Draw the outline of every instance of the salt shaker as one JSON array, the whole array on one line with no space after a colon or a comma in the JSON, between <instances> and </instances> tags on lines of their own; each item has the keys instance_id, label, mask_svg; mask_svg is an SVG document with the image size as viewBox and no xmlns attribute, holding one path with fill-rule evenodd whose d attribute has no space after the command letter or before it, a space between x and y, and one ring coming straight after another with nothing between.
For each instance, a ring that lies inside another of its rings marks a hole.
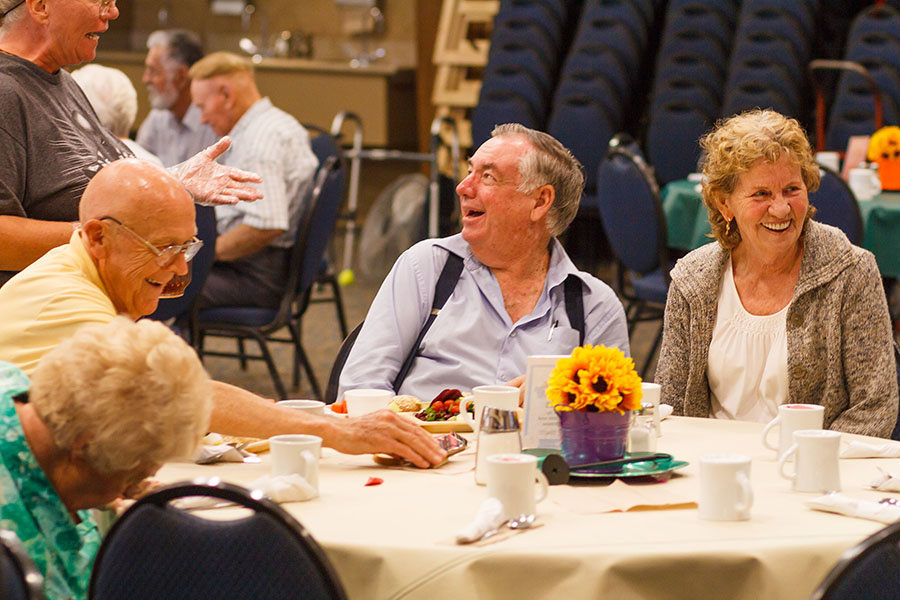
<instances>
[{"instance_id":1,"label":"salt shaker","mask_svg":"<svg viewBox=\"0 0 900 600\"><path fill-rule=\"evenodd\" d=\"M628 452L632 454L635 453L647 452L651 453L656 452L657 444L657 440L656 425L654 419L655 407L650 403L645 403L641 410L635 412L633 416L633 420L629 429L628 440Z\"/></svg>"},{"instance_id":2,"label":"salt shaker","mask_svg":"<svg viewBox=\"0 0 900 600\"><path fill-rule=\"evenodd\" d=\"M487 485L487 457L494 454L509 453L521 453L522 449L518 416L516 410L506 410L490 406L485 406L482 415L477 441L475 480L478 485Z\"/></svg>"}]
</instances>

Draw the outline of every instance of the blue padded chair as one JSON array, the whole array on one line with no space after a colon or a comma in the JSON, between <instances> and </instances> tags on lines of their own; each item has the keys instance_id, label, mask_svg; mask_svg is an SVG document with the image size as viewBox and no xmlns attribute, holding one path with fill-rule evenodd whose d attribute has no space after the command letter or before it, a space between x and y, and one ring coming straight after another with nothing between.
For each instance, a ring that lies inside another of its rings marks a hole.
<instances>
[{"instance_id":1,"label":"blue padded chair","mask_svg":"<svg viewBox=\"0 0 900 600\"><path fill-rule=\"evenodd\" d=\"M670 281L666 223L657 183L651 170L641 158L620 145L610 149L599 167L597 178L597 189L603 228L619 264L619 290L624 299L630 335L638 321L660 320L659 329L642 367L642 377L646 377L650 363L658 348L662 335L662 318ZM630 292L626 284L626 276L630 281Z\"/></svg>"},{"instance_id":2,"label":"blue padded chair","mask_svg":"<svg viewBox=\"0 0 900 600\"><path fill-rule=\"evenodd\" d=\"M741 18L735 35L737 39L751 35L768 33L788 40L792 45L799 59L804 63L809 59L812 40L806 33L796 16L787 10L770 6L762 6L748 11L742 11Z\"/></svg>"},{"instance_id":3,"label":"blue padded chair","mask_svg":"<svg viewBox=\"0 0 900 600\"><path fill-rule=\"evenodd\" d=\"M530 44L528 40L507 39L491 45L487 66L491 67L513 65L520 67L530 72L538 82L541 88L548 90L553 89L556 73L554 66L547 61L541 51Z\"/></svg>"},{"instance_id":4,"label":"blue padded chair","mask_svg":"<svg viewBox=\"0 0 900 600\"><path fill-rule=\"evenodd\" d=\"M565 145L583 165L585 177L585 189L589 193L596 189L596 169L604 155L609 141L615 132L609 116L605 112L601 104L586 96L572 96L555 103L547 127L547 132Z\"/></svg>"},{"instance_id":5,"label":"blue padded chair","mask_svg":"<svg viewBox=\"0 0 900 600\"><path fill-rule=\"evenodd\" d=\"M172 318L187 316L209 273L215 258L215 248L217 236L216 219L214 207L195 205L196 215L197 237L203 241L203 245L191 262L191 281L180 298L160 299L157 310L148 317L160 321L166 321Z\"/></svg>"},{"instance_id":6,"label":"blue padded chair","mask_svg":"<svg viewBox=\"0 0 900 600\"><path fill-rule=\"evenodd\" d=\"M568 73L560 82L554 95L554 100L579 95L587 96L603 105L612 122L616 124L621 123L624 113L624 106L618 90L613 82L604 75L591 71L577 71Z\"/></svg>"},{"instance_id":7,"label":"blue padded chair","mask_svg":"<svg viewBox=\"0 0 900 600\"><path fill-rule=\"evenodd\" d=\"M900 39L900 11L890 5L872 5L859 13L854 19L850 26L847 45L852 45L862 37L869 34L878 34L894 39Z\"/></svg>"},{"instance_id":8,"label":"blue padded chair","mask_svg":"<svg viewBox=\"0 0 900 600\"><path fill-rule=\"evenodd\" d=\"M805 65L797 55L791 42L786 39L764 32L758 32L737 39L732 50L730 65L730 70L748 58L767 58L782 64L788 71L792 79L798 81L806 76Z\"/></svg>"},{"instance_id":9,"label":"blue padded chair","mask_svg":"<svg viewBox=\"0 0 900 600\"><path fill-rule=\"evenodd\" d=\"M746 85L763 85L767 87L776 89L784 95L789 106L802 107L805 94L805 80L798 81L791 79L790 74L781 63L765 58L751 57L733 65L725 89L731 89Z\"/></svg>"},{"instance_id":10,"label":"blue padded chair","mask_svg":"<svg viewBox=\"0 0 900 600\"><path fill-rule=\"evenodd\" d=\"M619 98L623 104L628 103L632 95L634 74L628 71L625 65L616 53L602 44L585 44L573 46L570 51L562 68L561 79L565 79L574 73L587 71L597 73L605 77L615 86Z\"/></svg>"},{"instance_id":11,"label":"blue padded chair","mask_svg":"<svg viewBox=\"0 0 900 600\"><path fill-rule=\"evenodd\" d=\"M889 106L892 102L896 107L896 102L900 100L900 71L892 65L878 59L852 58L848 59L859 63L866 68L872 78L877 84L881 92L883 106ZM868 83L859 73L847 71L842 74L835 93L835 97L847 92L850 88L864 86L868 89ZM884 115L886 124L898 124L898 122L890 119L887 113L887 107Z\"/></svg>"},{"instance_id":12,"label":"blue padded chair","mask_svg":"<svg viewBox=\"0 0 900 600\"><path fill-rule=\"evenodd\" d=\"M733 29L736 22L739 10L740 2L733 0L669 0L667 4L667 20L672 13L683 12L686 6L690 6L694 7L699 6L712 8L721 14L726 20L731 28Z\"/></svg>"},{"instance_id":13,"label":"blue padded chair","mask_svg":"<svg viewBox=\"0 0 900 600\"><path fill-rule=\"evenodd\" d=\"M511 122L516 122L531 128L542 129L544 123L543 119L536 115L526 99L509 90L494 90L481 95L478 105L472 110L471 123L472 147L477 148L491 136L491 132L496 125Z\"/></svg>"},{"instance_id":14,"label":"blue padded chair","mask_svg":"<svg viewBox=\"0 0 900 600\"><path fill-rule=\"evenodd\" d=\"M664 57L681 53L695 54L703 57L721 69L726 69L728 62L728 49L718 38L701 30L696 30L688 28L671 31L667 36L660 50L660 55Z\"/></svg>"},{"instance_id":15,"label":"blue padded chair","mask_svg":"<svg viewBox=\"0 0 900 600\"><path fill-rule=\"evenodd\" d=\"M840 559L813 593L812 600L894 600L900 596L900 523L893 523L870 536L843 554Z\"/></svg>"},{"instance_id":16,"label":"blue padded chair","mask_svg":"<svg viewBox=\"0 0 900 600\"><path fill-rule=\"evenodd\" d=\"M693 108L708 116L710 122L718 114L721 103L721 99L711 87L701 80L681 78L672 78L664 81L654 88L649 115L650 120L668 104L676 104Z\"/></svg>"},{"instance_id":17,"label":"blue padded chair","mask_svg":"<svg viewBox=\"0 0 900 600\"><path fill-rule=\"evenodd\" d=\"M501 0L498 13L509 13L521 18L526 18L540 22L545 23L549 29L553 29L560 32L557 39L561 39L562 33L569 19L569 0Z\"/></svg>"},{"instance_id":18,"label":"blue padded chair","mask_svg":"<svg viewBox=\"0 0 900 600\"><path fill-rule=\"evenodd\" d=\"M791 14L797 21L802 29L801 34L807 39L812 40L815 34L816 24L816 18L814 4L808 1L796 0L789 1L781 0L744 0L740 5L739 21L746 15L751 14L761 9L769 8L777 10L783 10Z\"/></svg>"},{"instance_id":19,"label":"blue padded chair","mask_svg":"<svg viewBox=\"0 0 900 600\"><path fill-rule=\"evenodd\" d=\"M696 31L703 31L719 40L726 48L730 48L734 30L733 25L718 6L694 1L684 3L679 6L670 6L666 19L662 45L666 45L667 37L673 32L691 28Z\"/></svg>"},{"instance_id":20,"label":"blue padded chair","mask_svg":"<svg viewBox=\"0 0 900 600\"><path fill-rule=\"evenodd\" d=\"M880 33L868 33L847 44L846 56L848 60L877 59L891 65L896 69L900 69L900 42L896 39Z\"/></svg>"},{"instance_id":21,"label":"blue padded chair","mask_svg":"<svg viewBox=\"0 0 900 600\"><path fill-rule=\"evenodd\" d=\"M490 44L490 50L494 52L511 42L519 43L525 41L534 48L538 50L544 62L548 65L555 70L559 62L560 50L562 43L559 37L553 38L543 23L518 17L510 13L498 13L495 18Z\"/></svg>"},{"instance_id":22,"label":"blue padded chair","mask_svg":"<svg viewBox=\"0 0 900 600\"><path fill-rule=\"evenodd\" d=\"M508 65L491 65L485 69L483 76L479 98L489 98L496 95L504 96L504 92L508 92L521 98L527 102L535 116L542 121L548 112L550 94L549 90L542 88L530 71L519 66Z\"/></svg>"},{"instance_id":23,"label":"blue padded chair","mask_svg":"<svg viewBox=\"0 0 900 600\"><path fill-rule=\"evenodd\" d=\"M44 600L45 596L43 589L44 579L34 562L28 554L15 532L0 529L0 598L7 600Z\"/></svg>"},{"instance_id":24,"label":"blue padded chair","mask_svg":"<svg viewBox=\"0 0 900 600\"><path fill-rule=\"evenodd\" d=\"M667 81L671 79L687 79L704 82L712 88L719 96L723 94L725 77L723 69L705 57L692 53L681 52L676 54L665 56L660 55L657 66L654 85L660 87Z\"/></svg>"},{"instance_id":25,"label":"blue padded chair","mask_svg":"<svg viewBox=\"0 0 900 600\"><path fill-rule=\"evenodd\" d=\"M836 113L832 111L826 127L826 147L841 151L846 150L850 136L870 136L875 130L875 122L872 109Z\"/></svg>"},{"instance_id":26,"label":"blue padded chair","mask_svg":"<svg viewBox=\"0 0 900 600\"><path fill-rule=\"evenodd\" d=\"M723 102L721 114L726 117L754 108L771 109L788 116L799 117L799 108L791 104L787 97L778 89L764 84L748 83L728 90Z\"/></svg>"},{"instance_id":27,"label":"blue padded chair","mask_svg":"<svg viewBox=\"0 0 900 600\"><path fill-rule=\"evenodd\" d=\"M814 220L837 227L843 231L851 243L860 246L864 240L863 223L860 210L855 197L848 185L839 174L826 167L820 167L821 178L820 185L817 191L809 195L809 201L818 210Z\"/></svg>"},{"instance_id":28,"label":"blue padded chair","mask_svg":"<svg viewBox=\"0 0 900 600\"><path fill-rule=\"evenodd\" d=\"M625 25L632 34L640 49L646 48L648 41L648 23L643 12L636 4L622 0L586 0L581 13L581 20L610 19Z\"/></svg>"},{"instance_id":29,"label":"blue padded chair","mask_svg":"<svg viewBox=\"0 0 900 600\"><path fill-rule=\"evenodd\" d=\"M319 274L328 240L333 232L340 201L340 194L334 194L329 190L338 184L333 172L340 168L340 160L331 156L316 172L314 185L298 224L296 238L290 253L284 293L278 308L238 307L216 307L193 312L191 320L192 338L199 356L203 355L237 358L243 362L247 360L261 360L266 363L278 396L283 399L287 398L287 392L268 347L268 341L284 341L274 336L283 327L288 326L295 353L295 364L302 363L316 397L322 396L319 385L302 344L295 302L305 308L303 297L308 295ZM205 336L237 338L240 342L238 353L204 350ZM248 355L243 348L243 339L254 339L260 347L260 355ZM313 245L312 240L316 239L325 241L320 245Z\"/></svg>"},{"instance_id":30,"label":"blue padded chair","mask_svg":"<svg viewBox=\"0 0 900 600\"><path fill-rule=\"evenodd\" d=\"M697 164L700 156L699 139L712 126L712 121L706 112L690 105L672 102L651 113L645 144L648 156L652 165L658 182L663 185L675 180L687 179L688 174L698 171Z\"/></svg>"},{"instance_id":31,"label":"blue padded chair","mask_svg":"<svg viewBox=\"0 0 900 600\"><path fill-rule=\"evenodd\" d=\"M626 25L610 17L599 16L581 20L574 38L573 47L579 47L587 45L599 45L613 51L625 67L629 75L629 81L635 81L643 60L643 49L640 42Z\"/></svg>"},{"instance_id":32,"label":"blue padded chair","mask_svg":"<svg viewBox=\"0 0 900 600\"><path fill-rule=\"evenodd\" d=\"M181 600L209 600L215 598L234 600L346 600L346 593L327 556L307 530L280 506L247 489L215 480L179 483L164 487L139 500L116 521L101 544L91 576L89 595L90 600L121 600L139 598L177 598ZM202 517L178 508L179 499L204 497L246 508L250 514L234 520L221 520Z\"/></svg>"},{"instance_id":33,"label":"blue padded chair","mask_svg":"<svg viewBox=\"0 0 900 600\"><path fill-rule=\"evenodd\" d=\"M857 73L853 73L856 83L839 86L831 108L832 114L839 114L851 112L870 113L873 119L873 132L875 127L874 120L875 102L873 92L868 82ZM898 108L895 97L881 91L883 124L896 124L898 117ZM848 78L843 81L852 80Z\"/></svg>"},{"instance_id":34,"label":"blue padded chair","mask_svg":"<svg viewBox=\"0 0 900 600\"><path fill-rule=\"evenodd\" d=\"M322 260L321 270L316 280L316 284L319 289L326 287L330 289L330 296L310 298L309 303L334 302L337 317L342 337L346 336L348 331L342 295L335 271L327 257ZM315 134L310 140L311 147L318 160L319 165L324 165L332 156L341 161L341 150L337 139L327 131L322 128L305 122L302 126L309 132ZM332 195L327 201L333 210L339 210L345 190L343 165L341 164L327 176L333 180L322 192ZM310 242L316 247L329 245L331 236L327 231L316 230ZM295 352L295 365L294 386L298 384L298 360ZM294 317L298 320L304 311L294 311L300 313Z\"/></svg>"}]
</instances>

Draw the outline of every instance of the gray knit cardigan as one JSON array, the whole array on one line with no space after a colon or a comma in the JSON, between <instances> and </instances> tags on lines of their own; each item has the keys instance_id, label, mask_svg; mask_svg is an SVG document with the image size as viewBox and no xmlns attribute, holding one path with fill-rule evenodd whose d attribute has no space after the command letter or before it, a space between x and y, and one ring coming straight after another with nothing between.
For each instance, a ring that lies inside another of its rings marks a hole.
<instances>
[{"instance_id":1,"label":"gray knit cardigan","mask_svg":"<svg viewBox=\"0 0 900 600\"><path fill-rule=\"evenodd\" d=\"M891 326L885 295L876 261L870 252L852 245L839 229L810 221L803 239L805 244L800 273L786 320L787 334L789 387L788 402L824 405L824 425L831 429L872 436L889 437L898 418L898 388ZM663 401L672 404L676 415L708 417L712 411L707 375L708 351L716 319L719 285L730 254L717 243L710 243L690 253L678 262L673 270L664 319L664 334L657 372L657 382L661 384Z\"/></svg>"}]
</instances>

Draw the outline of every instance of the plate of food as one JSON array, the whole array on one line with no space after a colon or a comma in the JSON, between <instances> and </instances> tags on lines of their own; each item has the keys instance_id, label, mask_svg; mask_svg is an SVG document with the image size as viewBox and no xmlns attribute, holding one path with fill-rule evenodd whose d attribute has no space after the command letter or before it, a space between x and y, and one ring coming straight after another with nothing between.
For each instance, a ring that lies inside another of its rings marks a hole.
<instances>
[{"instance_id":1,"label":"plate of food","mask_svg":"<svg viewBox=\"0 0 900 600\"><path fill-rule=\"evenodd\" d=\"M469 424L460 418L460 412L468 403L467 399L470 395L461 392L457 389L446 389L441 392L430 402L426 404L411 396L397 396L391 404L399 402L395 410L405 417L413 420L427 431L434 433L461 432L471 432L472 430Z\"/></svg>"}]
</instances>

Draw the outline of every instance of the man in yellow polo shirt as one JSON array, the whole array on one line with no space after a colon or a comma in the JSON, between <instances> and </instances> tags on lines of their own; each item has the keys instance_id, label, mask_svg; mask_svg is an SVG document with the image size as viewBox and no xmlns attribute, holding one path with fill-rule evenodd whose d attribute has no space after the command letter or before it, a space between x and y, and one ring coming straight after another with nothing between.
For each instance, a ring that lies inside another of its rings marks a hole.
<instances>
[{"instance_id":1,"label":"man in yellow polo shirt","mask_svg":"<svg viewBox=\"0 0 900 600\"><path fill-rule=\"evenodd\" d=\"M162 169L136 159L125 159L108 164L89 182L79 206L79 223L67 244L54 249L10 280L0 291L0 360L11 362L29 375L46 352L87 324L110 322L119 313L136 320L155 311L162 288L173 276L187 272L187 263L198 248L193 200L182 184ZM303 412L281 408L256 395L226 383L214 382L214 406L210 425L213 430L225 434L264 438L281 433L309 433L322 437L325 445L346 453L385 452L405 457L421 466L439 463L445 456L432 439L417 426L387 411L344 421L311 416Z\"/></svg>"}]
</instances>

